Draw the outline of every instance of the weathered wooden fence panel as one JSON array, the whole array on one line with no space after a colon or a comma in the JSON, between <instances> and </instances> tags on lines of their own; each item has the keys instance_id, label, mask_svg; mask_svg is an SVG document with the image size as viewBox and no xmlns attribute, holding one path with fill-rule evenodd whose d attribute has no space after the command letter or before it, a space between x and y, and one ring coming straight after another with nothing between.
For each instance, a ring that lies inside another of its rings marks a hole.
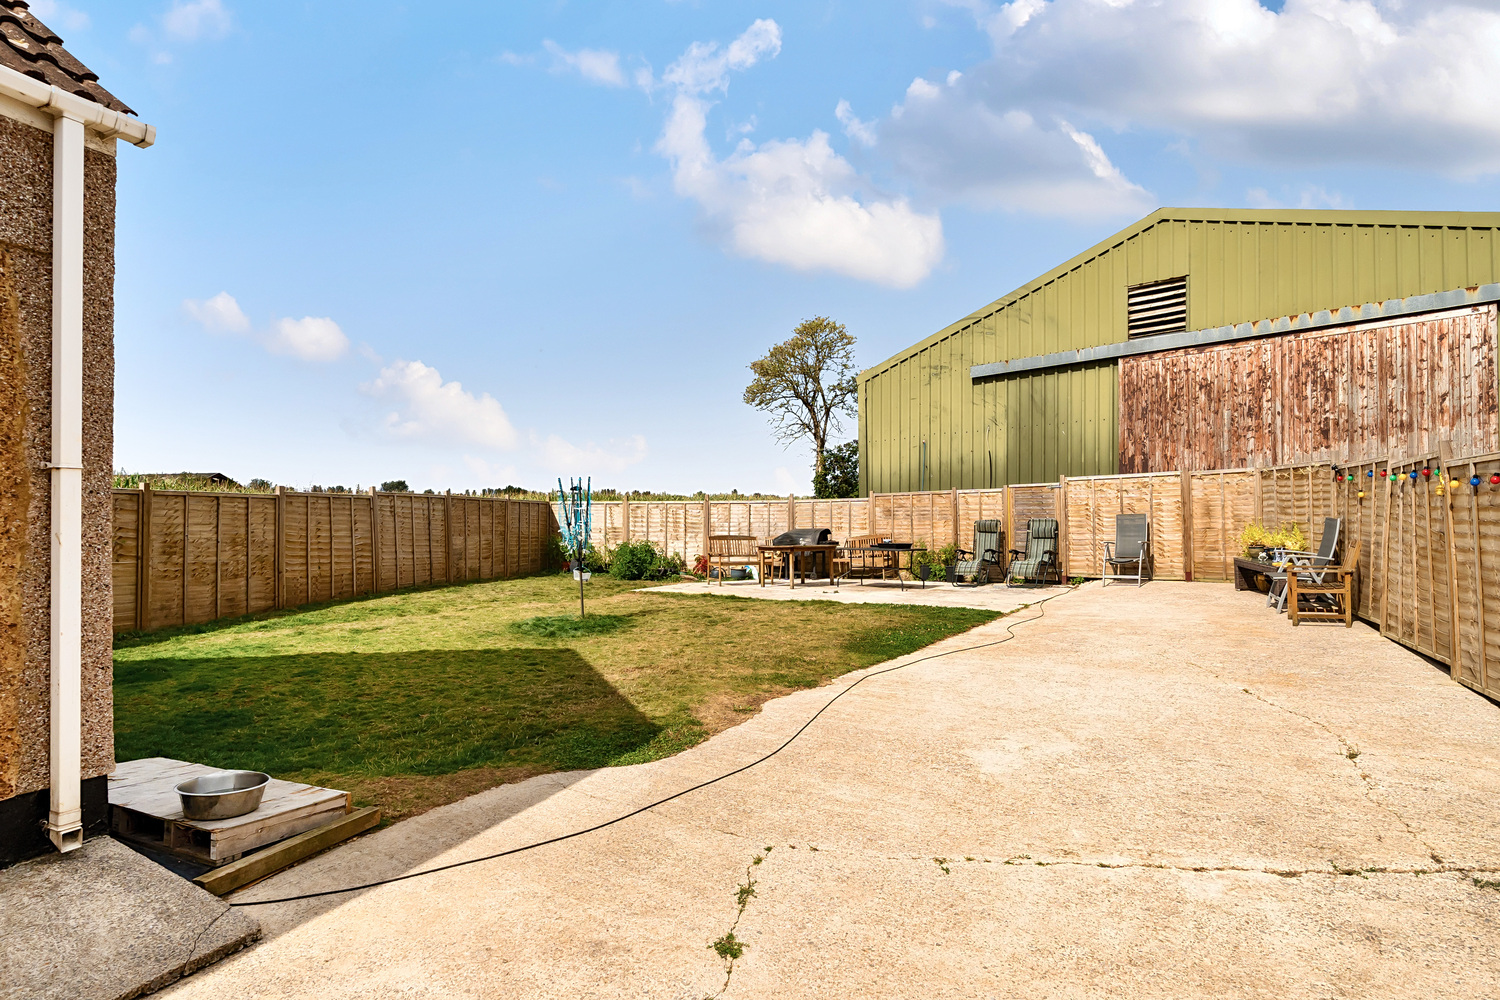
<instances>
[{"instance_id":1,"label":"weathered wooden fence panel","mask_svg":"<svg viewBox=\"0 0 1500 1000\"><path fill-rule=\"evenodd\" d=\"M113 594L115 631L146 630L352 597L406 587L506 577L542 569L547 538L557 530L550 504L501 498L419 494L230 494L142 490L114 490Z\"/></svg>"},{"instance_id":2,"label":"weathered wooden fence panel","mask_svg":"<svg viewBox=\"0 0 1500 1000\"><path fill-rule=\"evenodd\" d=\"M1377 320L1320 330L1123 358L1119 365L1119 469L1129 473L1302 465L1313 463L1356 464L1435 452L1439 440L1449 441L1460 455L1500 450L1497 387L1496 306L1487 304L1413 318Z\"/></svg>"}]
</instances>

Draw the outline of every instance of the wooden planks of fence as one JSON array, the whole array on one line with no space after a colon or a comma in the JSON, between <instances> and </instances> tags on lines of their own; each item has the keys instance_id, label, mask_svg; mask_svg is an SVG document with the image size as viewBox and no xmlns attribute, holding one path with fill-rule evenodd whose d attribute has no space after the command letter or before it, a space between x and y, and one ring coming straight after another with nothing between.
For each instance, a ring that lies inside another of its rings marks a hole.
<instances>
[{"instance_id":1,"label":"wooden planks of fence","mask_svg":"<svg viewBox=\"0 0 1500 1000\"><path fill-rule=\"evenodd\" d=\"M1500 697L1500 486L1489 479L1500 474L1500 454L1455 458L1440 454L1336 468L1326 465L1261 471L1261 503L1266 524L1298 522L1314 545L1319 544L1324 517L1341 517L1345 540L1362 540L1357 614L1379 627L1383 635L1448 665L1455 680L1493 697Z\"/></svg>"},{"instance_id":2,"label":"wooden planks of fence","mask_svg":"<svg viewBox=\"0 0 1500 1000\"><path fill-rule=\"evenodd\" d=\"M278 491L275 495L161 491L148 488L114 491L113 560L114 630L119 632L207 622L220 618L419 586L498 578L539 571L543 566L547 539L558 530L551 506L545 502L442 494L333 494Z\"/></svg>"}]
</instances>

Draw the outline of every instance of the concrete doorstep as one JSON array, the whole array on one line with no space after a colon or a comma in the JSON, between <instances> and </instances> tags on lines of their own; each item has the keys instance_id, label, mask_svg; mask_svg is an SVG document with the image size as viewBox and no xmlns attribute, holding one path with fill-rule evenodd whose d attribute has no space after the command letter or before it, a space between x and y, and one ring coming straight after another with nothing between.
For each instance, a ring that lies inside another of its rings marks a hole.
<instances>
[{"instance_id":1,"label":"concrete doorstep","mask_svg":"<svg viewBox=\"0 0 1500 1000\"><path fill-rule=\"evenodd\" d=\"M125 1000L152 992L240 949L261 936L257 921L109 837L98 837L68 855L48 855L0 871L0 1000Z\"/></svg>"}]
</instances>

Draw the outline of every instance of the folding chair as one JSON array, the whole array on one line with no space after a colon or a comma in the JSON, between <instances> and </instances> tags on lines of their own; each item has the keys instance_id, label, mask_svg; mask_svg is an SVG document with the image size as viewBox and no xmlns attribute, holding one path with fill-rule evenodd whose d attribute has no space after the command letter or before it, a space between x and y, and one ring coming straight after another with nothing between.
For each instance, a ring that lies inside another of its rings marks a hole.
<instances>
[{"instance_id":1,"label":"folding chair","mask_svg":"<svg viewBox=\"0 0 1500 1000\"><path fill-rule=\"evenodd\" d=\"M1145 514L1118 514L1116 518L1116 535L1114 543L1106 542L1101 575L1102 586L1106 586L1109 580L1135 580L1141 587L1150 559L1149 516ZM1121 572L1122 567L1134 566L1134 574Z\"/></svg>"},{"instance_id":2,"label":"folding chair","mask_svg":"<svg viewBox=\"0 0 1500 1000\"><path fill-rule=\"evenodd\" d=\"M1292 567L1318 569L1333 566L1341 535L1341 518L1326 517L1319 548L1316 552L1278 549L1273 552L1273 562L1285 564L1281 570L1270 575L1267 599L1267 606L1273 606L1279 611L1286 611L1286 594L1287 569ZM1316 580L1321 583L1321 575Z\"/></svg>"}]
</instances>

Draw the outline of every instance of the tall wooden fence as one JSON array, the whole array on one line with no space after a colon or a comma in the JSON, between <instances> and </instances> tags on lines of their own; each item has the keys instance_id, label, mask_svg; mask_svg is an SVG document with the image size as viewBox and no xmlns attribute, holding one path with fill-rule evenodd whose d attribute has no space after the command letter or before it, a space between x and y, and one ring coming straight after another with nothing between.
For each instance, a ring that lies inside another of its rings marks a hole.
<instances>
[{"instance_id":1,"label":"tall wooden fence","mask_svg":"<svg viewBox=\"0 0 1500 1000\"><path fill-rule=\"evenodd\" d=\"M140 490L114 490L113 563L114 629L118 632L206 622L225 617L425 585L507 577L542 570L547 540L558 528L548 503L485 497L392 493L344 494L286 492L251 494Z\"/></svg>"},{"instance_id":2,"label":"tall wooden fence","mask_svg":"<svg viewBox=\"0 0 1500 1000\"><path fill-rule=\"evenodd\" d=\"M1500 474L1500 453L1466 458L1429 455L1413 460L1361 464L1340 470L1347 477L1340 483L1330 465L1259 472L1264 520L1300 523L1314 544L1321 538L1323 517L1341 517L1346 539L1362 541L1357 611L1361 617L1379 626L1382 634L1450 666L1455 680L1500 699L1500 485L1492 485L1489 478ZM1438 468L1445 473L1439 494Z\"/></svg>"},{"instance_id":3,"label":"tall wooden fence","mask_svg":"<svg viewBox=\"0 0 1500 1000\"><path fill-rule=\"evenodd\" d=\"M828 527L837 541L863 535L893 538L935 548L946 545L971 546L974 521L993 518L1003 522L1005 548L1024 548L1030 518L1058 518L1061 524L1061 556L1069 576L1099 576L1104 542L1113 539L1116 513L1149 512L1156 549L1158 579L1230 580L1241 529L1254 515L1254 474L1245 470L1227 472L1091 477L992 489L886 494L840 500L764 500L618 501L595 503L591 538L596 548L611 549L626 541L646 541L689 561L706 550L708 534L750 534L767 541L792 527Z\"/></svg>"}]
</instances>

